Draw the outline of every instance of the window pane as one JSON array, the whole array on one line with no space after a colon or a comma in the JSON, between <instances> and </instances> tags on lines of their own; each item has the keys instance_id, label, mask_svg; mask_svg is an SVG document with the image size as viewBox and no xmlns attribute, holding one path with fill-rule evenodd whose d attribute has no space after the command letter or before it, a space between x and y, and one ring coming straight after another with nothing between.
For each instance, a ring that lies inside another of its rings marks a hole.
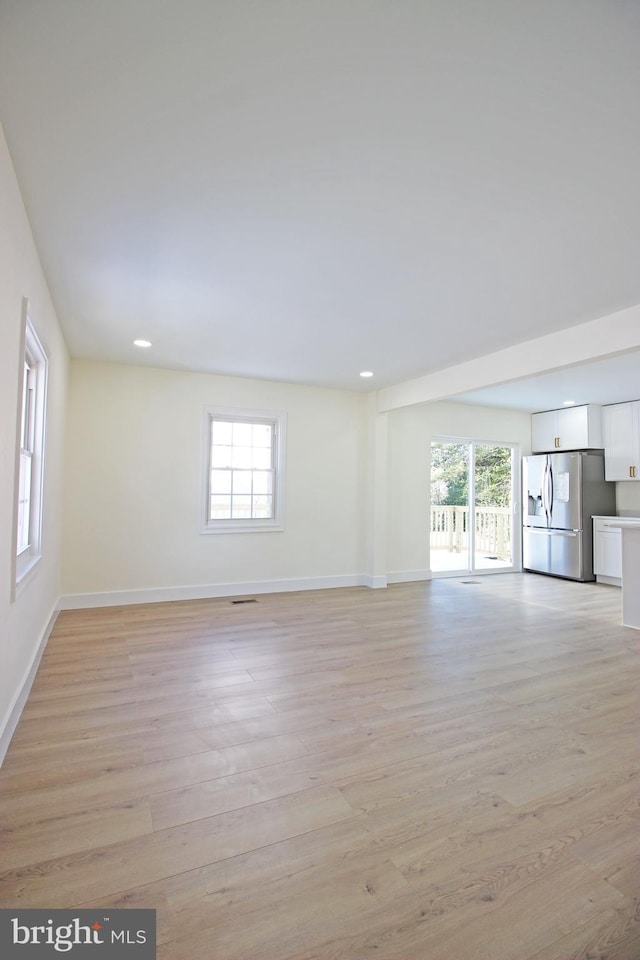
<instances>
[{"instance_id":1,"label":"window pane","mask_svg":"<svg viewBox=\"0 0 640 960\"><path fill-rule=\"evenodd\" d=\"M231 467L232 452L232 448L228 446L212 446L211 453L211 464L212 468Z\"/></svg>"},{"instance_id":2,"label":"window pane","mask_svg":"<svg viewBox=\"0 0 640 960\"><path fill-rule=\"evenodd\" d=\"M250 447L252 442L252 425L248 423L237 422L233 424L233 443L234 445Z\"/></svg>"},{"instance_id":3,"label":"window pane","mask_svg":"<svg viewBox=\"0 0 640 960\"><path fill-rule=\"evenodd\" d=\"M232 430L233 426L232 422L213 420L212 423L212 444L231 445L232 441Z\"/></svg>"},{"instance_id":4,"label":"window pane","mask_svg":"<svg viewBox=\"0 0 640 960\"><path fill-rule=\"evenodd\" d=\"M253 465L254 469L267 470L271 468L271 448L254 448L253 453Z\"/></svg>"},{"instance_id":5,"label":"window pane","mask_svg":"<svg viewBox=\"0 0 640 960\"><path fill-rule=\"evenodd\" d=\"M272 441L272 435L273 429L271 425L267 424L253 424L253 445L260 447L271 447Z\"/></svg>"},{"instance_id":6,"label":"window pane","mask_svg":"<svg viewBox=\"0 0 640 960\"><path fill-rule=\"evenodd\" d=\"M431 510L430 553L432 570L443 571L469 570L469 530L468 491L470 460L470 443L433 440L431 444Z\"/></svg>"},{"instance_id":7,"label":"window pane","mask_svg":"<svg viewBox=\"0 0 640 960\"><path fill-rule=\"evenodd\" d=\"M272 516L272 507L273 501L271 496L253 496L253 518L270 519Z\"/></svg>"},{"instance_id":8,"label":"window pane","mask_svg":"<svg viewBox=\"0 0 640 960\"><path fill-rule=\"evenodd\" d=\"M226 470L215 469L211 471L211 494L231 494L231 470Z\"/></svg>"},{"instance_id":9,"label":"window pane","mask_svg":"<svg viewBox=\"0 0 640 960\"><path fill-rule=\"evenodd\" d=\"M234 496L240 494L249 494L252 492L251 487L251 471L247 470L233 470L233 492Z\"/></svg>"},{"instance_id":10,"label":"window pane","mask_svg":"<svg viewBox=\"0 0 640 960\"><path fill-rule=\"evenodd\" d=\"M247 519L251 518L251 496L241 495L243 496L234 496L232 504L232 519Z\"/></svg>"},{"instance_id":11,"label":"window pane","mask_svg":"<svg viewBox=\"0 0 640 960\"><path fill-rule=\"evenodd\" d=\"M23 393L22 412L21 445L23 449L31 449L32 445L30 441L30 436L31 432L30 427L30 368L29 363L25 361L23 376Z\"/></svg>"},{"instance_id":12,"label":"window pane","mask_svg":"<svg viewBox=\"0 0 640 960\"><path fill-rule=\"evenodd\" d=\"M227 519L231 518L231 496L219 496L215 495L210 497L210 519Z\"/></svg>"},{"instance_id":13,"label":"window pane","mask_svg":"<svg viewBox=\"0 0 640 960\"><path fill-rule=\"evenodd\" d=\"M28 537L27 533L28 529L28 524L26 521L26 512L25 505L21 500L18 505L18 526L17 549L18 554L28 546Z\"/></svg>"},{"instance_id":14,"label":"window pane","mask_svg":"<svg viewBox=\"0 0 640 960\"><path fill-rule=\"evenodd\" d=\"M30 455L22 453L20 459L19 491L18 514L18 535L17 550L19 552L29 546L30 539L29 535L30 521L31 487L32 459Z\"/></svg>"},{"instance_id":15,"label":"window pane","mask_svg":"<svg viewBox=\"0 0 640 960\"><path fill-rule=\"evenodd\" d=\"M496 569L512 565L512 452L510 447L506 447L477 443L475 450L475 499L474 520L475 544L474 567Z\"/></svg>"},{"instance_id":16,"label":"window pane","mask_svg":"<svg viewBox=\"0 0 640 960\"><path fill-rule=\"evenodd\" d=\"M272 476L271 472L265 471L253 471L253 494L272 494Z\"/></svg>"},{"instance_id":17,"label":"window pane","mask_svg":"<svg viewBox=\"0 0 640 960\"><path fill-rule=\"evenodd\" d=\"M232 466L235 468L241 468L250 469L252 465L252 448L247 446L234 446L232 449Z\"/></svg>"}]
</instances>

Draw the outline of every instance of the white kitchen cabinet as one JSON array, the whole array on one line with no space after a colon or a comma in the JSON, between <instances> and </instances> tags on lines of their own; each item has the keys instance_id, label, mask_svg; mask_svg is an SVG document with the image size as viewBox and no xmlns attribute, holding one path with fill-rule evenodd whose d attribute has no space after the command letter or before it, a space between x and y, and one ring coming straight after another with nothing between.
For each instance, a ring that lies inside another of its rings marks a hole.
<instances>
[{"instance_id":1,"label":"white kitchen cabinet","mask_svg":"<svg viewBox=\"0 0 640 960\"><path fill-rule=\"evenodd\" d=\"M583 405L533 414L531 418L532 452L537 453L584 449L599 449L603 447L601 406Z\"/></svg>"},{"instance_id":2,"label":"white kitchen cabinet","mask_svg":"<svg viewBox=\"0 0 640 960\"><path fill-rule=\"evenodd\" d=\"M594 572L597 581L620 586L622 582L622 548L621 527L611 525L622 522L616 518L594 518L593 525Z\"/></svg>"},{"instance_id":3,"label":"white kitchen cabinet","mask_svg":"<svg viewBox=\"0 0 640 960\"><path fill-rule=\"evenodd\" d=\"M547 452L556 448L558 429L558 410L544 412L531 415L531 444L533 453L543 452Z\"/></svg>"},{"instance_id":4,"label":"white kitchen cabinet","mask_svg":"<svg viewBox=\"0 0 640 960\"><path fill-rule=\"evenodd\" d=\"M605 479L610 480L640 480L640 401L631 401L602 407L603 429L603 442L605 453Z\"/></svg>"}]
</instances>

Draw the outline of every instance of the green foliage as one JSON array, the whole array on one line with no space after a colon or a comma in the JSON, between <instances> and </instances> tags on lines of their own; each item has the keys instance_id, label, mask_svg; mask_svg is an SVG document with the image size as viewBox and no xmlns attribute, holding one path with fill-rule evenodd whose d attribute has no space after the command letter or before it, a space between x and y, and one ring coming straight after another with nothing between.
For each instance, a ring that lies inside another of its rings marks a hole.
<instances>
[{"instance_id":1,"label":"green foliage","mask_svg":"<svg viewBox=\"0 0 640 960\"><path fill-rule=\"evenodd\" d=\"M464 506L468 503L469 479L469 444L433 441L431 445L431 504ZM480 444L476 445L475 474L476 504L481 505L508 506L511 501L511 450L505 447Z\"/></svg>"},{"instance_id":2,"label":"green foliage","mask_svg":"<svg viewBox=\"0 0 640 960\"><path fill-rule=\"evenodd\" d=\"M466 505L468 501L468 446L464 444L445 443L433 441L431 445L431 504L450 505Z\"/></svg>"}]
</instances>

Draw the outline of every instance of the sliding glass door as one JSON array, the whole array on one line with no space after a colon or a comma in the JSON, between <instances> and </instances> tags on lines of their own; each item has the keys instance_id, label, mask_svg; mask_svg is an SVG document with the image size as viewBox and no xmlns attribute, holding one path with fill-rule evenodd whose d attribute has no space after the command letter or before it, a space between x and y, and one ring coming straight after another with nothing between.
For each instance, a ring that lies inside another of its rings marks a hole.
<instances>
[{"instance_id":1,"label":"sliding glass door","mask_svg":"<svg viewBox=\"0 0 640 960\"><path fill-rule=\"evenodd\" d=\"M485 442L438 438L431 442L430 566L433 576L506 570L514 568L514 486L516 478L515 446Z\"/></svg>"}]
</instances>

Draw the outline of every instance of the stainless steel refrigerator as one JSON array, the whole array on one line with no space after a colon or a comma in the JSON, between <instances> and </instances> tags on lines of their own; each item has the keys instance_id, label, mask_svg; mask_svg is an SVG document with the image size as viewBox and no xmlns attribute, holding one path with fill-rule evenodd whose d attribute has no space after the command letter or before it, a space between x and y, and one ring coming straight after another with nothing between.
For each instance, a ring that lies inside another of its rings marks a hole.
<instances>
[{"instance_id":1,"label":"stainless steel refrigerator","mask_svg":"<svg viewBox=\"0 0 640 960\"><path fill-rule=\"evenodd\" d=\"M592 450L534 455L523 458L523 568L527 570L582 581L594 580L593 559L592 516L615 516L615 484L604 480L604 453Z\"/></svg>"}]
</instances>

